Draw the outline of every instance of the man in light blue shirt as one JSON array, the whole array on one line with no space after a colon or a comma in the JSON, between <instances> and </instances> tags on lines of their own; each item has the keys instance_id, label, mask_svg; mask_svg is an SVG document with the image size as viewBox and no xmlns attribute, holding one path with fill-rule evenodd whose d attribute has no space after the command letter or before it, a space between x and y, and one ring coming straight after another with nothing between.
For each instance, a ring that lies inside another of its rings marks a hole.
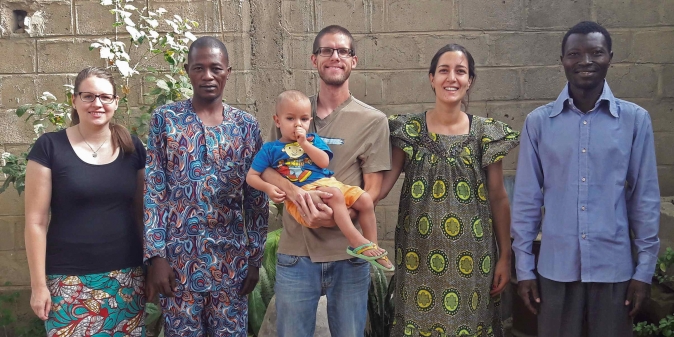
<instances>
[{"instance_id":1,"label":"man in light blue shirt","mask_svg":"<svg viewBox=\"0 0 674 337\"><path fill-rule=\"evenodd\" d=\"M660 199L651 119L647 111L633 103L615 98L605 80L612 56L610 33L594 22L581 22L569 30L563 38L561 60L568 82L556 101L538 108L528 115L522 132L513 203L512 222L513 249L515 253L519 294L528 308L538 316L538 336L581 336L584 328L590 337L609 336L632 336L632 318L648 296L659 247L658 231ZM537 277L532 245L540 230L542 235ZM546 215L542 220L542 206Z\"/></svg>"}]
</instances>

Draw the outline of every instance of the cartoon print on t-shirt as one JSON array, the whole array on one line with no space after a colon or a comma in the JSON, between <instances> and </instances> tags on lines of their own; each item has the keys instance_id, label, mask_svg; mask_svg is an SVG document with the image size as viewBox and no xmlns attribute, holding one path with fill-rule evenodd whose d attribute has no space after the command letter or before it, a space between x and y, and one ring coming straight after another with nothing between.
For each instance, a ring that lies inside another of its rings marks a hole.
<instances>
[{"instance_id":1,"label":"cartoon print on t-shirt","mask_svg":"<svg viewBox=\"0 0 674 337\"><path fill-rule=\"evenodd\" d=\"M296 142L285 145L282 151L288 155L289 159L285 160L279 160L278 164L277 171L288 179L293 182L305 182L312 172L304 169L304 165L313 164L311 160L305 153L301 146ZM313 145L313 136L307 138Z\"/></svg>"}]
</instances>

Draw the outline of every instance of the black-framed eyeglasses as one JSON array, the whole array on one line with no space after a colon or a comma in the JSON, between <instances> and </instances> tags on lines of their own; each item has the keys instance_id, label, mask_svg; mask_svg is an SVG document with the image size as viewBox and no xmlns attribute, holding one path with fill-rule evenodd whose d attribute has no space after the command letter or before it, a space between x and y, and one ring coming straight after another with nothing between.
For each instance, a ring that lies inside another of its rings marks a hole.
<instances>
[{"instance_id":1,"label":"black-framed eyeglasses","mask_svg":"<svg viewBox=\"0 0 674 337\"><path fill-rule=\"evenodd\" d=\"M334 51L337 51L338 56L341 58L347 58L355 56L355 52L352 49L348 48L337 48L323 47L319 47L315 52L314 54L319 55L325 57L329 57L333 55Z\"/></svg>"},{"instance_id":2,"label":"black-framed eyeglasses","mask_svg":"<svg viewBox=\"0 0 674 337\"><path fill-rule=\"evenodd\" d=\"M116 95L108 94L96 94L88 92L79 92L75 94L77 94L83 102L93 102L98 97L102 104L109 104L113 103L116 99L117 97Z\"/></svg>"}]
</instances>

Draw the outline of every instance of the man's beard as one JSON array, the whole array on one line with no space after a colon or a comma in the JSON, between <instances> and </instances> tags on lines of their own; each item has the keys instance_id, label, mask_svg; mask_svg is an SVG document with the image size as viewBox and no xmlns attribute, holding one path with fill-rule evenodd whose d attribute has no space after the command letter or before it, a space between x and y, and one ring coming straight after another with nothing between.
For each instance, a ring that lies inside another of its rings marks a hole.
<instances>
[{"instance_id":1,"label":"man's beard","mask_svg":"<svg viewBox=\"0 0 674 337\"><path fill-rule=\"evenodd\" d=\"M332 86L340 86L346 82L350 75L350 71L345 71L345 73L341 76L336 76L330 77L324 76L319 71L319 76L323 82L327 85Z\"/></svg>"}]
</instances>

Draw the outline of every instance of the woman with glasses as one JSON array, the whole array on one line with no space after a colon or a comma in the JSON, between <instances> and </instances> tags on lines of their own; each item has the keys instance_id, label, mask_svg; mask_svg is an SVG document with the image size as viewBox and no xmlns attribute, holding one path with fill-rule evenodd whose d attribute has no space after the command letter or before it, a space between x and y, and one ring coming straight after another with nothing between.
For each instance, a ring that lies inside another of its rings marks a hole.
<instances>
[{"instance_id":1,"label":"woman with glasses","mask_svg":"<svg viewBox=\"0 0 674 337\"><path fill-rule=\"evenodd\" d=\"M475 85L475 64L471 55L462 45L450 44L440 49L432 59L429 71L429 82L435 94L435 107L425 112L389 117L389 124L393 148L392 169L383 176L381 199L387 195L403 170L405 175L399 206L399 212L395 235L396 258L395 321L391 336L502 336L501 320L498 314L499 295L508 283L510 275L510 218L507 195L503 184L502 159L518 142L519 134L504 123L466 113L470 89Z\"/></svg>"},{"instance_id":2,"label":"woman with glasses","mask_svg":"<svg viewBox=\"0 0 674 337\"><path fill-rule=\"evenodd\" d=\"M26 174L25 235L32 290L30 304L36 315L45 322L47 336L144 336L144 280L142 268L142 201L144 182L145 150L142 143L122 126L111 122L119 101L113 78L107 70L92 67L83 70L77 75L72 99L71 126L61 131L46 133L38 139L29 154Z\"/></svg>"}]
</instances>

